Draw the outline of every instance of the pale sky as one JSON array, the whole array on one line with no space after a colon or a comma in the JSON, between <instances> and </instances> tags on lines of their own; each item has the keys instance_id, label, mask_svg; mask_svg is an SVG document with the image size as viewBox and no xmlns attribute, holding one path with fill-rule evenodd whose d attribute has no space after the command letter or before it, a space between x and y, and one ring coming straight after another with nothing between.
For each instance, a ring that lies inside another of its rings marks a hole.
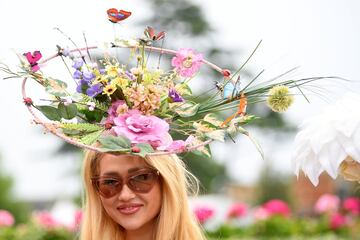
<instances>
[{"instance_id":1,"label":"pale sky","mask_svg":"<svg viewBox=\"0 0 360 240\"><path fill-rule=\"evenodd\" d=\"M260 39L264 40L262 46L248 65L250 71L257 72L265 67L264 79L277 75L295 66L301 66L293 76L303 77L336 75L355 81L352 85L325 83L330 88L329 98L333 102L349 91L360 93L360 49L359 45L360 41L360 1L354 0L341 1L337 0L276 0L270 1L262 0L231 0L213 1L197 0L196 2L203 5L206 16L219 31L218 37L225 49L241 49L244 54L238 58L239 67ZM91 45L96 40L107 40L113 38L113 30L105 18L104 12L111 7L127 9L133 12L128 25L121 27L122 35L133 36L131 25L131 18L138 20L149 10L142 0L109 1L81 0L73 1L38 1L2 0L0 4L0 27L1 31L0 60L12 66L16 65L16 57L12 49L20 53L40 49L45 57L54 53L56 44L62 44L66 42L62 36L54 31L52 27L59 27L78 42L82 42L82 31L86 32ZM78 156L68 157L64 159L55 158L51 154L59 143L57 138L48 134L44 136L40 127L30 124L31 118L22 103L21 94L21 79L0 81L0 96L1 122L0 127L1 137L0 142L1 166L16 179L15 191L18 197L29 199L45 199L75 194L79 187L79 181L70 177L70 170L79 165ZM257 179L261 166L265 164L249 141L242 137L236 145L224 147L220 144L215 144L214 157L225 163L231 176L241 183L252 183ZM271 138L266 137L269 133L254 131L253 134L263 146L268 161L276 158L276 162L272 161L276 169L286 172L292 171L290 160L292 139L286 139L282 144L271 144ZM284 116L299 125L304 119L318 112L328 104L320 99L310 95L313 104L308 104L301 98ZM228 160L228 152L237 157Z\"/></svg>"}]
</instances>

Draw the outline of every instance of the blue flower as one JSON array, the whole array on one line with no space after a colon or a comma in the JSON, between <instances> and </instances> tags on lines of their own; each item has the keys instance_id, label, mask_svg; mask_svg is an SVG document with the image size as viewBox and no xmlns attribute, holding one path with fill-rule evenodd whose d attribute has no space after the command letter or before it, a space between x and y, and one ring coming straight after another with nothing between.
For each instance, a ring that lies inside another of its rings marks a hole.
<instances>
[{"instance_id":1,"label":"blue flower","mask_svg":"<svg viewBox=\"0 0 360 240\"><path fill-rule=\"evenodd\" d=\"M90 81L94 79L95 78L95 74L92 72L86 71L84 72L83 73L83 79L87 81Z\"/></svg>"},{"instance_id":2,"label":"blue flower","mask_svg":"<svg viewBox=\"0 0 360 240\"><path fill-rule=\"evenodd\" d=\"M80 69L83 65L84 63L83 59L79 58L78 58L74 60L72 67L76 69Z\"/></svg>"},{"instance_id":3,"label":"blue flower","mask_svg":"<svg viewBox=\"0 0 360 240\"><path fill-rule=\"evenodd\" d=\"M86 94L91 97L95 97L103 91L103 87L102 84L97 84L93 85L89 88L86 90Z\"/></svg>"},{"instance_id":4,"label":"blue flower","mask_svg":"<svg viewBox=\"0 0 360 240\"><path fill-rule=\"evenodd\" d=\"M76 79L81 79L83 74L81 71L77 70L73 73L73 78Z\"/></svg>"}]
</instances>

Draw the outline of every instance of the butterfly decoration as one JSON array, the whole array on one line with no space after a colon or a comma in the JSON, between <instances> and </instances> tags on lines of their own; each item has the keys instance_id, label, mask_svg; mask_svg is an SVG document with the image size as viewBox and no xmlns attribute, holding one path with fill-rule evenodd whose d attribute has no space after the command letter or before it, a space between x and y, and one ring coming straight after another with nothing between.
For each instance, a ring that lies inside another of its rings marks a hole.
<instances>
[{"instance_id":1,"label":"butterfly decoration","mask_svg":"<svg viewBox=\"0 0 360 240\"><path fill-rule=\"evenodd\" d=\"M154 29L153 28L148 26L145 30L144 33L147 38L153 41L157 41L163 39L164 39L164 38L166 34L166 32L164 31L162 31L157 34L156 34Z\"/></svg>"},{"instance_id":2,"label":"butterfly decoration","mask_svg":"<svg viewBox=\"0 0 360 240\"><path fill-rule=\"evenodd\" d=\"M40 51L34 51L33 53L29 52L22 54L25 56L31 67L31 69L34 73L35 72L39 70L40 70L40 66L38 65L38 61L41 59L42 55Z\"/></svg>"},{"instance_id":3,"label":"butterfly decoration","mask_svg":"<svg viewBox=\"0 0 360 240\"><path fill-rule=\"evenodd\" d=\"M247 102L247 98L243 92L242 92L240 96L239 104L238 106L238 110L232 115L225 120L221 125L221 127L223 127L233 119L238 116L244 116L246 112Z\"/></svg>"},{"instance_id":4,"label":"butterfly decoration","mask_svg":"<svg viewBox=\"0 0 360 240\"><path fill-rule=\"evenodd\" d=\"M117 23L124 20L130 16L131 14L132 13L124 10L118 10L115 8L111 8L107 10L108 18L112 23Z\"/></svg>"}]
</instances>

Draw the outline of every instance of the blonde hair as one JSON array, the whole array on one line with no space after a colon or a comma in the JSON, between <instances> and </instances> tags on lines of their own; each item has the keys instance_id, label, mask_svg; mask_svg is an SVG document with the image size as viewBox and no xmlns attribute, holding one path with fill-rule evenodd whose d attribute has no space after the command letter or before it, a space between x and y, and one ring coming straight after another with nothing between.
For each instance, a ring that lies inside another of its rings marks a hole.
<instances>
[{"instance_id":1,"label":"blonde hair","mask_svg":"<svg viewBox=\"0 0 360 240\"><path fill-rule=\"evenodd\" d=\"M198 181L191 173L187 171L183 162L175 155L164 155L160 156L148 156L144 159L146 163L158 170L161 176L162 192L162 203L156 226L155 239L160 240L182 240L186 239L193 240L205 240L202 230L191 212L187 197L190 190L196 194L198 191ZM99 173L99 163L104 153L98 153L91 151L87 151L83 163L83 178L85 189L84 215L81 229L80 240L125 240L124 229L109 217L102 206L101 201L91 182L91 177Z\"/></svg>"}]
</instances>

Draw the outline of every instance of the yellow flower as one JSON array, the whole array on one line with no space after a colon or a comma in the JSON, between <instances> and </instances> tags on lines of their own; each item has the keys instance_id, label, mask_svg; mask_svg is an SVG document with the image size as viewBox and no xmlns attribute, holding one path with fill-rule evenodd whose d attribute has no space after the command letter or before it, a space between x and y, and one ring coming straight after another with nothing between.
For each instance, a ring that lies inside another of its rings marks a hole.
<instances>
[{"instance_id":1,"label":"yellow flower","mask_svg":"<svg viewBox=\"0 0 360 240\"><path fill-rule=\"evenodd\" d=\"M270 89L269 94L267 101L268 106L275 112L283 112L287 110L290 107L294 100L293 96L289 94L289 88L286 86L280 85L274 87Z\"/></svg>"},{"instance_id":2,"label":"yellow flower","mask_svg":"<svg viewBox=\"0 0 360 240\"><path fill-rule=\"evenodd\" d=\"M111 65L106 65L105 69L108 76L112 77L113 78L117 77L118 75L119 68L119 64L112 65L110 64Z\"/></svg>"},{"instance_id":3,"label":"yellow flower","mask_svg":"<svg viewBox=\"0 0 360 240\"><path fill-rule=\"evenodd\" d=\"M121 77L115 77L117 78L113 79L111 83L114 85L118 85L122 88L124 88L128 85L129 81L128 79Z\"/></svg>"},{"instance_id":4,"label":"yellow flower","mask_svg":"<svg viewBox=\"0 0 360 240\"><path fill-rule=\"evenodd\" d=\"M103 94L105 94L110 97L116 90L116 86L111 84L110 84L106 86L105 87L103 90Z\"/></svg>"}]
</instances>

